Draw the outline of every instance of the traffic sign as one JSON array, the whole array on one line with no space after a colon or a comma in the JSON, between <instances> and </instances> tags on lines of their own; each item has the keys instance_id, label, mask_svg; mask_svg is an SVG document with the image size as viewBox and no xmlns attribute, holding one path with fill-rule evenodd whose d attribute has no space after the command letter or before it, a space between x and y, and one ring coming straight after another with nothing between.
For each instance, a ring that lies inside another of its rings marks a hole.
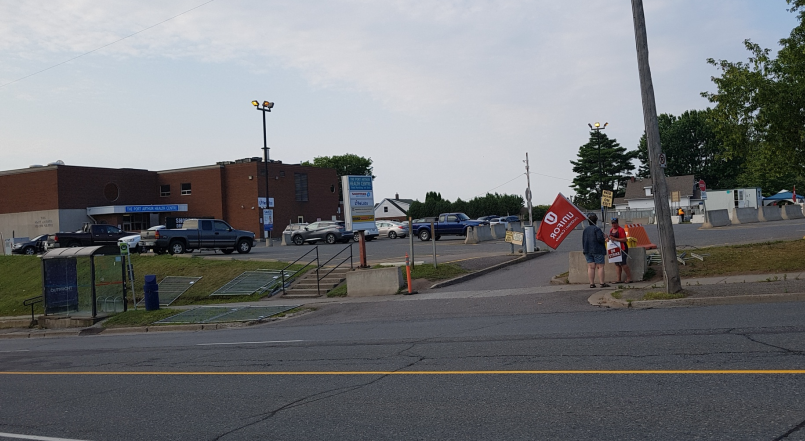
<instances>
[{"instance_id":1,"label":"traffic sign","mask_svg":"<svg viewBox=\"0 0 805 441\"><path fill-rule=\"evenodd\" d=\"M613 192L609 190L603 190L602 193L601 206L604 207L612 207L613 203Z\"/></svg>"},{"instance_id":2,"label":"traffic sign","mask_svg":"<svg viewBox=\"0 0 805 441\"><path fill-rule=\"evenodd\" d=\"M660 153L659 158L659 164L661 168L666 168L667 164L667 159L665 154L664 153Z\"/></svg>"},{"instance_id":3,"label":"traffic sign","mask_svg":"<svg viewBox=\"0 0 805 441\"><path fill-rule=\"evenodd\" d=\"M706 191L706 187L705 182L704 180L699 180L698 184L699 188L702 192L704 192Z\"/></svg>"}]
</instances>

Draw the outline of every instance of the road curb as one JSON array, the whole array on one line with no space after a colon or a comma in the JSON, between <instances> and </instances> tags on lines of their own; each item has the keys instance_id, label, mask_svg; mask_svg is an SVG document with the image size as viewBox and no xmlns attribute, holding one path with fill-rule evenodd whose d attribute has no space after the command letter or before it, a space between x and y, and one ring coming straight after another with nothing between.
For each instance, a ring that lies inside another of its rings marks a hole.
<instances>
[{"instance_id":1,"label":"road curb","mask_svg":"<svg viewBox=\"0 0 805 441\"><path fill-rule=\"evenodd\" d=\"M688 298L665 300L646 300L632 301L630 306L628 301L616 299L611 295L614 291L602 292L591 295L588 299L589 303L595 306L603 306L615 308L649 309L694 306L708 306L742 304L775 303L801 301L805 301L805 293L762 294L752 295L727 296L717 297Z\"/></svg>"},{"instance_id":2,"label":"road curb","mask_svg":"<svg viewBox=\"0 0 805 441\"><path fill-rule=\"evenodd\" d=\"M521 257L486 268L437 283L431 286L430 289L433 289L450 286L456 284L478 277L502 268L524 262L541 256L548 253L548 251L541 251L533 253L527 254Z\"/></svg>"}]
</instances>

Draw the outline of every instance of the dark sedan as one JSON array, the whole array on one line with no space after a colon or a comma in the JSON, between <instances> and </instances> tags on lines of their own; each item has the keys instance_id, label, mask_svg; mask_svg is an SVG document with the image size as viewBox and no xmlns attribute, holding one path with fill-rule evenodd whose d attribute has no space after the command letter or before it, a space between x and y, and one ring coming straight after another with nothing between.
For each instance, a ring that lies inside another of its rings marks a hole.
<instances>
[{"instance_id":1,"label":"dark sedan","mask_svg":"<svg viewBox=\"0 0 805 441\"><path fill-rule=\"evenodd\" d=\"M309 224L298 230L294 231L291 239L294 244L301 245L305 243L309 243L313 244L319 241L323 241L329 244L333 244L337 242L348 242L353 239L353 232L345 230L343 224L331 221L320 221Z\"/></svg>"},{"instance_id":2,"label":"dark sedan","mask_svg":"<svg viewBox=\"0 0 805 441\"><path fill-rule=\"evenodd\" d=\"M49 235L45 234L36 237L27 242L23 242L14 244L12 248L12 253L17 254L29 255L33 255L45 252L45 245L47 242Z\"/></svg>"}]
</instances>

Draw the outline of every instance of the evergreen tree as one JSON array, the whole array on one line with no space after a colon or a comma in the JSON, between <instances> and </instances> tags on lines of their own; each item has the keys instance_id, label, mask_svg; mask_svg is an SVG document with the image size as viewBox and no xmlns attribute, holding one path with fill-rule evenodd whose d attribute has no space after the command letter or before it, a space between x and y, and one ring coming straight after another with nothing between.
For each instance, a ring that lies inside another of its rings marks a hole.
<instances>
[{"instance_id":1,"label":"evergreen tree","mask_svg":"<svg viewBox=\"0 0 805 441\"><path fill-rule=\"evenodd\" d=\"M590 140L579 148L578 161L570 161L576 174L572 187L576 193L575 201L577 205L592 209L600 207L601 190L612 190L615 197L622 197L625 189L625 182L631 172L635 167L631 161L637 157L638 151L628 151L614 139L610 139L603 131L592 130L590 134Z\"/></svg>"}]
</instances>

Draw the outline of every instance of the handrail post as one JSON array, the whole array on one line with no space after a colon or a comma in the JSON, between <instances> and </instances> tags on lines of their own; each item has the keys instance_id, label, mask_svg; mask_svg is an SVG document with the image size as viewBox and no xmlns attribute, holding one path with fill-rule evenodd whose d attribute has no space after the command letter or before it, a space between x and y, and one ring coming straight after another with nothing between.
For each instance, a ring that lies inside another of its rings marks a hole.
<instances>
[{"instance_id":1,"label":"handrail post","mask_svg":"<svg viewBox=\"0 0 805 441\"><path fill-rule=\"evenodd\" d=\"M353 270L354 270L353 259L353 254L352 243L350 243L350 269Z\"/></svg>"}]
</instances>

